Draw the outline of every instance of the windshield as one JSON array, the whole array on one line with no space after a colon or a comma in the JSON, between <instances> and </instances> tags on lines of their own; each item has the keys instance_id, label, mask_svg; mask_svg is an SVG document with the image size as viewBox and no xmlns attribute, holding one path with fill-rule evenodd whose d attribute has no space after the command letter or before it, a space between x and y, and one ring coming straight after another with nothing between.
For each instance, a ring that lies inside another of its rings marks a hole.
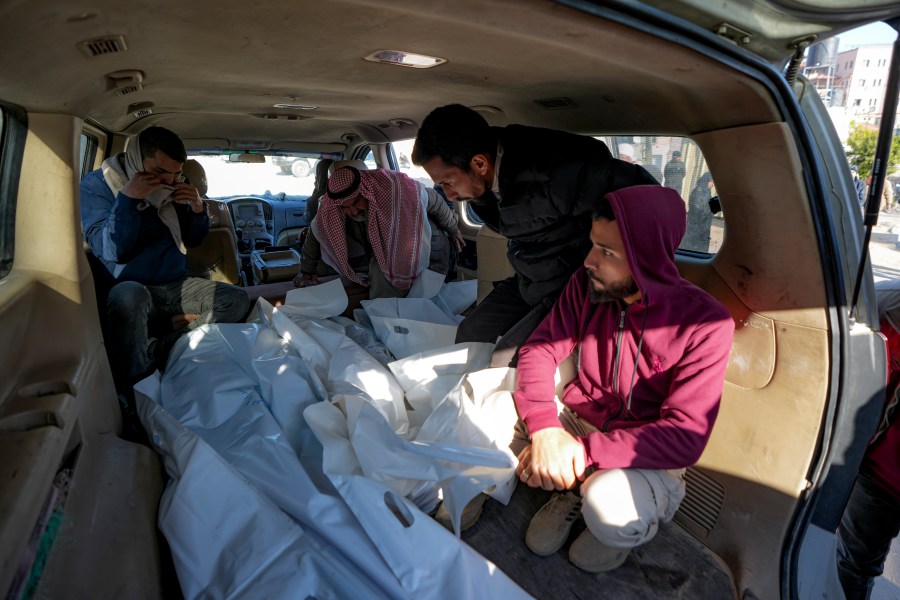
<instances>
[{"instance_id":1,"label":"windshield","mask_svg":"<svg viewBox=\"0 0 900 600\"><path fill-rule=\"evenodd\" d=\"M189 158L197 160L204 168L208 182L207 197L219 199L237 196L256 196L277 199L292 199L297 196L308 197L313 191L315 180L315 166L323 157L338 160L342 157L337 154L293 153L274 153L252 152L253 156L263 157L264 162L239 162L235 159L241 152L224 153L220 151L207 151L189 150Z\"/></svg>"}]
</instances>

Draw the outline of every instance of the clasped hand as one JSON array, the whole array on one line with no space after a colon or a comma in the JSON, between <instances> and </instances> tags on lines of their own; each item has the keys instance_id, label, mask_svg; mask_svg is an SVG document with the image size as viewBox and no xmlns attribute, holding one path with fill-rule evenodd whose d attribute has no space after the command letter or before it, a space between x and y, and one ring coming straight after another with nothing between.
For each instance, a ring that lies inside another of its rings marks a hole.
<instances>
[{"instance_id":1,"label":"clasped hand","mask_svg":"<svg viewBox=\"0 0 900 600\"><path fill-rule=\"evenodd\" d=\"M532 487L539 487L548 491L572 489L578 481L583 480L586 467L586 458L584 446L581 442L563 429L558 427L553 427L538 431L532 435L532 443L519 454L519 464L515 472L520 480Z\"/></svg>"}]
</instances>

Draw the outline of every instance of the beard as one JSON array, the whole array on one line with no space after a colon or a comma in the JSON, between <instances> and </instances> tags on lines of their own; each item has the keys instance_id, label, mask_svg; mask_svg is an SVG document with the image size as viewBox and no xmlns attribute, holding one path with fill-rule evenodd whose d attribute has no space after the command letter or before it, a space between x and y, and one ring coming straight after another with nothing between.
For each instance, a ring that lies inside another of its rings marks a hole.
<instances>
[{"instance_id":1,"label":"beard","mask_svg":"<svg viewBox=\"0 0 900 600\"><path fill-rule=\"evenodd\" d=\"M629 275L624 279L610 283L607 283L595 278L590 272L586 272L588 279L590 300L592 304L604 303L613 301L622 300L639 292L639 290L633 278ZM604 284L604 288L601 290L596 289L593 284L594 280Z\"/></svg>"},{"instance_id":2,"label":"beard","mask_svg":"<svg viewBox=\"0 0 900 600\"><path fill-rule=\"evenodd\" d=\"M367 221L367 209L360 211L355 215L347 215L348 218L354 221L359 222L363 222Z\"/></svg>"},{"instance_id":3,"label":"beard","mask_svg":"<svg viewBox=\"0 0 900 600\"><path fill-rule=\"evenodd\" d=\"M498 201L497 197L489 186L485 185L485 191L478 197L463 199L466 201L480 206L487 205L496 205Z\"/></svg>"}]
</instances>

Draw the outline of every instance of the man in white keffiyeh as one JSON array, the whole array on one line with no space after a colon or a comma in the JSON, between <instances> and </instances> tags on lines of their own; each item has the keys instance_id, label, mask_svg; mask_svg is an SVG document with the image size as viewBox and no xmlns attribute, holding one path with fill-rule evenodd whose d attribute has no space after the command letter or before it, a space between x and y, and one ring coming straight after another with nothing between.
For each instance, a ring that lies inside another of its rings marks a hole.
<instances>
[{"instance_id":1,"label":"man in white keffiyeh","mask_svg":"<svg viewBox=\"0 0 900 600\"><path fill-rule=\"evenodd\" d=\"M172 131L159 127L150 127L128 142L125 152L110 156L99 169L86 175L81 184L81 216L97 288L109 357L120 395L129 412L133 401L132 384L157 367L163 368L172 344L184 332L207 323L240 321L245 315L249 305L247 294L241 288L204 279L187 277L186 248L199 245L208 233L209 221L205 205L195 186L184 180L181 169L187 157L183 143Z\"/></svg>"}]
</instances>

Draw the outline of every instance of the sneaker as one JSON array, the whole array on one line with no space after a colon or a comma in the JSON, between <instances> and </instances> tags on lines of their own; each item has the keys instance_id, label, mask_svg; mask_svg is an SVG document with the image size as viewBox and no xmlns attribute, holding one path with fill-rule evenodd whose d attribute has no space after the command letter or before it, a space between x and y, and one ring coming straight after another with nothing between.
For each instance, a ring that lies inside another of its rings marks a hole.
<instances>
[{"instance_id":1,"label":"sneaker","mask_svg":"<svg viewBox=\"0 0 900 600\"><path fill-rule=\"evenodd\" d=\"M480 493L469 502L463 510L460 522L460 532L464 531L474 526L480 517L485 502L488 497L486 494ZM449 513L442 502L434 515L435 520L448 530L453 531L453 527Z\"/></svg>"},{"instance_id":2,"label":"sneaker","mask_svg":"<svg viewBox=\"0 0 900 600\"><path fill-rule=\"evenodd\" d=\"M585 530L572 544L569 550L569 559L577 568L590 573L601 573L614 570L623 564L630 552L631 548L612 548L605 545L595 538L589 530Z\"/></svg>"},{"instance_id":3,"label":"sneaker","mask_svg":"<svg viewBox=\"0 0 900 600\"><path fill-rule=\"evenodd\" d=\"M540 556L548 556L554 554L565 544L574 523L581 515L582 500L580 496L573 492L554 493L551 499L533 517L526 532L525 540L526 544L531 551Z\"/></svg>"}]
</instances>

